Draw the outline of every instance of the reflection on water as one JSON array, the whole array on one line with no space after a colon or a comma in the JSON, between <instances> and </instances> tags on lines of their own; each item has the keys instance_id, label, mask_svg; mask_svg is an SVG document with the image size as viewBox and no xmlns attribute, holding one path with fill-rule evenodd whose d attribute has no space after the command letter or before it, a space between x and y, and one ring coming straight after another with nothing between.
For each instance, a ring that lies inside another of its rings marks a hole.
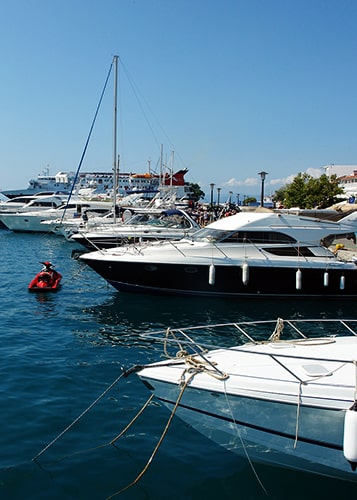
<instances>
[{"instance_id":1,"label":"reflection on water","mask_svg":"<svg viewBox=\"0 0 357 500\"><path fill-rule=\"evenodd\" d=\"M132 345L142 345L141 333L169 328L175 328L218 323L266 320L274 320L280 317L284 319L310 319L355 318L355 306L353 301L340 302L336 301L318 301L306 300L294 301L288 300L216 299L212 299L180 297L162 297L114 292L104 302L94 306L87 307L82 311L99 325L97 342Z\"/></svg>"},{"instance_id":2,"label":"reflection on water","mask_svg":"<svg viewBox=\"0 0 357 500\"><path fill-rule=\"evenodd\" d=\"M172 326L215 322L232 321L241 321L274 319L278 317L289 318L330 318L353 317L356 311L355 301L297 300L299 301L274 299L269 300L239 299L212 299L185 297L160 297L137 294L129 294L121 292L116 292L103 303L88 309L100 322L112 322L118 325L127 320L134 328L142 329L142 325L149 326L168 326L168 323L173 322Z\"/></svg>"},{"instance_id":3,"label":"reflection on water","mask_svg":"<svg viewBox=\"0 0 357 500\"><path fill-rule=\"evenodd\" d=\"M49 303L52 304L54 303L53 296L52 292L35 292L37 293L33 293L38 303L41 304Z\"/></svg>"}]
</instances>

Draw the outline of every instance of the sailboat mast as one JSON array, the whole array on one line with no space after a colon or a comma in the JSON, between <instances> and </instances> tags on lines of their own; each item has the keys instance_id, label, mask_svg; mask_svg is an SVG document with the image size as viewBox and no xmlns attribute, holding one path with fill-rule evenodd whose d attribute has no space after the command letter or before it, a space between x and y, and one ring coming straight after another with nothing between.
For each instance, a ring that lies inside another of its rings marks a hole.
<instances>
[{"instance_id":1,"label":"sailboat mast","mask_svg":"<svg viewBox=\"0 0 357 500\"><path fill-rule=\"evenodd\" d=\"M173 179L174 163L174 152L173 150L171 155L171 159L170 166L171 164L170 178L170 184L172 188L173 185Z\"/></svg>"},{"instance_id":2,"label":"sailboat mast","mask_svg":"<svg viewBox=\"0 0 357 500\"><path fill-rule=\"evenodd\" d=\"M116 222L115 218L116 216L116 200L118 183L117 160L117 97L118 75L118 57L117 55L113 57L114 71L114 112L113 135L113 196L114 218L114 222Z\"/></svg>"},{"instance_id":3,"label":"sailboat mast","mask_svg":"<svg viewBox=\"0 0 357 500\"><path fill-rule=\"evenodd\" d=\"M161 143L160 154L160 186L164 185L163 184L163 146Z\"/></svg>"}]
</instances>

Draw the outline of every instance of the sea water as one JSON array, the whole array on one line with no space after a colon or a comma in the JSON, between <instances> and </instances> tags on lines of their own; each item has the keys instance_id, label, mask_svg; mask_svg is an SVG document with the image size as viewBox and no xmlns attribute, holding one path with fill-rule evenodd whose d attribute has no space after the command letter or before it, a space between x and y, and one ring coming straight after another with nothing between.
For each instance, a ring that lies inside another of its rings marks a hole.
<instances>
[{"instance_id":1,"label":"sea water","mask_svg":"<svg viewBox=\"0 0 357 500\"><path fill-rule=\"evenodd\" d=\"M262 499L268 497L280 499L346 498L357 493L356 484L251 463L248 457L239 457L216 445L175 417L162 443L146 471L138 482L121 494L116 494L132 482L145 468L162 434L169 417L168 410L153 401L143 414L115 444L109 444L131 421L150 396L148 391L135 374L126 378L120 377L123 371L135 365L158 361L162 355L162 346L142 339L141 333L164 328L222 322L295 317L356 318L355 302L218 300L213 299L159 297L119 293L78 259L71 258L76 245L54 235L22 234L0 230L0 303L1 311L0 334L0 384L1 398L0 421L0 499L64 499L69 500L118 498L133 499ZM45 294L29 293L27 286L45 260L50 260L63 275L63 286L58 292Z\"/></svg>"}]
</instances>

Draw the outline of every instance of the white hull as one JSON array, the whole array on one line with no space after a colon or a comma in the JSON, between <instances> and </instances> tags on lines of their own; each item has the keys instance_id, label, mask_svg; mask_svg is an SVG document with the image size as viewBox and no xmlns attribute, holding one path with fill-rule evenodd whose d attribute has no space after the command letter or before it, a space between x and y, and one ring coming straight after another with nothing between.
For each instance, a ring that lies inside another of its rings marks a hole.
<instances>
[{"instance_id":1,"label":"white hull","mask_svg":"<svg viewBox=\"0 0 357 500\"><path fill-rule=\"evenodd\" d=\"M297 405L274 404L270 402L257 402L250 399L220 395L207 394L189 389L177 412L177 416L217 444L240 456L247 454L254 461L303 471L316 473L336 478L357 481L357 474L351 470L351 466L344 457L341 444L343 437L344 411L335 411L332 424L331 412L318 411L304 408L299 417L299 432L295 448L295 426L297 422ZM154 385L157 397L172 411L179 393L179 389L168 392L159 382ZM324 441L332 427L335 432L332 441ZM261 423L262 414L268 427ZM324 419L326 426L320 427ZM307 437L303 430L310 432ZM315 422L315 428L310 427ZM172 397L170 402L170 392Z\"/></svg>"},{"instance_id":2,"label":"white hull","mask_svg":"<svg viewBox=\"0 0 357 500\"><path fill-rule=\"evenodd\" d=\"M345 457L343 447L345 414L354 402L356 386L356 367L353 362L357 359L357 336L317 338L313 341L307 340L267 342L211 351L202 357L197 355L193 357L184 356L182 360L174 359L143 368L139 373L140 377L163 403L172 411L186 382L177 411L178 416L210 439L229 450L240 455L248 455L252 460L357 482L357 474Z\"/></svg>"},{"instance_id":3,"label":"white hull","mask_svg":"<svg viewBox=\"0 0 357 500\"><path fill-rule=\"evenodd\" d=\"M51 228L47 223L51 221L61 220L63 217L66 220L76 220L80 219L85 210L99 211L105 214L111 210L111 204L107 202L94 202L82 201L80 202L73 202L66 210L63 205L57 208L44 210L40 210L28 212L22 212L5 214L0 214L0 220L9 230L17 232L38 232L42 233L51 232Z\"/></svg>"}]
</instances>

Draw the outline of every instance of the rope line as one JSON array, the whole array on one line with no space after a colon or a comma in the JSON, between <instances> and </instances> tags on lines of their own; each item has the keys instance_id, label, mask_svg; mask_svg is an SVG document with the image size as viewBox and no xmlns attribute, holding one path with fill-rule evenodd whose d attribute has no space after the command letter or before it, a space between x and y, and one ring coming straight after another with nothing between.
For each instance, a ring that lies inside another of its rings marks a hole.
<instances>
[{"instance_id":1,"label":"rope line","mask_svg":"<svg viewBox=\"0 0 357 500\"><path fill-rule=\"evenodd\" d=\"M166 435L181 400L184 392L187 386L190 382L197 372L190 373L190 375L181 386L181 389L179 395L161 436L153 451L146 464L142 470L132 482L108 497L107 496L107 500L110 500L115 497L126 491L139 482L139 481L147 471L157 452L163 440Z\"/></svg>"},{"instance_id":2,"label":"rope line","mask_svg":"<svg viewBox=\"0 0 357 500\"><path fill-rule=\"evenodd\" d=\"M96 109L88 135L86 141L80 160L73 182L71 188L70 192L67 199L67 205L68 205L78 178L79 172L81 168L84 159L89 143L93 130L98 114L103 98L108 82L112 70L114 59L110 66L101 95ZM65 208L61 217L60 223L62 223L66 212L66 208Z\"/></svg>"},{"instance_id":3,"label":"rope line","mask_svg":"<svg viewBox=\"0 0 357 500\"><path fill-rule=\"evenodd\" d=\"M234 422L237 435L239 439L242 446L242 448L247 459L250 467L255 477L266 496L270 496L269 495L260 478L259 477L254 465L250 457L244 441L241 434L240 429L237 424L229 401L228 396L226 389L226 384L224 381L224 391L225 397L231 416L233 422Z\"/></svg>"},{"instance_id":4,"label":"rope line","mask_svg":"<svg viewBox=\"0 0 357 500\"><path fill-rule=\"evenodd\" d=\"M142 414L150 403L154 397L154 393L152 394L151 394L149 398L139 411L127 426L114 438L108 443L113 446L115 442L122 436L126 433L133 424Z\"/></svg>"},{"instance_id":5,"label":"rope line","mask_svg":"<svg viewBox=\"0 0 357 500\"><path fill-rule=\"evenodd\" d=\"M113 388L119 381L124 375L123 373L113 381L95 400L70 424L59 434L48 444L34 457L33 456L32 461L35 461L44 453L51 447L69 430L85 415Z\"/></svg>"},{"instance_id":6,"label":"rope line","mask_svg":"<svg viewBox=\"0 0 357 500\"><path fill-rule=\"evenodd\" d=\"M301 399L302 383L301 381L298 386L298 396L297 400L298 400L297 406L296 417L295 436L294 446L294 450L297 446L298 436L299 429L300 415Z\"/></svg>"},{"instance_id":7,"label":"rope line","mask_svg":"<svg viewBox=\"0 0 357 500\"><path fill-rule=\"evenodd\" d=\"M155 395L152 394L131 421L125 427L122 431L109 442L104 443L94 447L82 449L66 455L61 456L57 459L50 462L46 462L45 465L50 465L53 463L57 463L70 457L77 456L81 454L95 451L99 449L104 448L110 445L115 446L115 442L126 433L133 424L139 418L150 403Z\"/></svg>"}]
</instances>

